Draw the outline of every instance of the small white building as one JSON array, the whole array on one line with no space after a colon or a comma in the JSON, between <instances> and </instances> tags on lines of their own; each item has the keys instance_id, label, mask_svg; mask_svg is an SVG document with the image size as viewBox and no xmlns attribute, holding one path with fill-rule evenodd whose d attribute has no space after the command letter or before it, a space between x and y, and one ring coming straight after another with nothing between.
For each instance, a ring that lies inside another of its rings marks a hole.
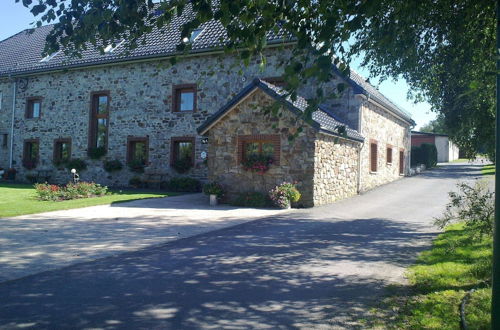
<instances>
[{"instance_id":1,"label":"small white building","mask_svg":"<svg viewBox=\"0 0 500 330\"><path fill-rule=\"evenodd\" d=\"M459 149L457 145L450 141L448 135L443 134L429 133L424 132L412 131L411 136L411 146L419 146L425 143L434 144L437 149L437 162L450 162L455 160L459 158Z\"/></svg>"}]
</instances>

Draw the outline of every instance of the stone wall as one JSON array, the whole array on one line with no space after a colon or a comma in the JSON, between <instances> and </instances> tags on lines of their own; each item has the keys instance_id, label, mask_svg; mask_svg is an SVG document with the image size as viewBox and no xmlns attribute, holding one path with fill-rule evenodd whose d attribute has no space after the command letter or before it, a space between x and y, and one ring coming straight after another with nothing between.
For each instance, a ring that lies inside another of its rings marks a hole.
<instances>
[{"instance_id":1,"label":"stone wall","mask_svg":"<svg viewBox=\"0 0 500 330\"><path fill-rule=\"evenodd\" d=\"M174 176L178 175L170 166L170 142L172 137L195 137L195 166L186 175L204 180L207 176L207 168L199 154L208 149L196 132L197 127L235 95L255 77L279 77L281 73L278 63L285 62L290 50L281 48L267 49L267 65L262 73L257 58L244 71L242 75L237 74L242 65L230 55L217 54L186 57L172 67L167 60L86 68L53 73L44 73L24 78L27 83L26 87L18 90L16 106L14 144L14 166L19 172L17 178L23 180L30 171L22 168L23 140L37 138L40 142L40 163L36 170L53 170L53 181L66 182L70 176L67 169L58 169L52 164L54 139L71 138L72 157L84 159L88 165L88 169L80 174L83 180L93 180L103 184L116 186L127 185L130 178L136 175L125 168L117 173L109 174L103 170L103 160L119 159L125 165L126 158L127 136L149 137L149 165L146 172L159 172ZM108 154L101 160L92 160L87 157L91 92L108 91L110 96L110 104ZM197 83L197 111L192 113L172 113L172 85ZM30 97L42 97L42 114L40 119L24 119L26 99ZM350 92L346 91L341 99L330 100L331 105L339 110L352 108L354 99L350 98ZM325 94L329 95L340 80L336 78L324 86ZM306 97L315 94L315 87L306 84L300 94ZM1 121L10 124L11 104L8 108L9 117ZM13 84L9 83L0 88L10 90ZM344 115L351 119L358 116L354 111L354 115ZM0 163L4 156L0 150ZM4 104L11 101L4 97Z\"/></svg>"},{"instance_id":2,"label":"stone wall","mask_svg":"<svg viewBox=\"0 0 500 330\"><path fill-rule=\"evenodd\" d=\"M221 182L228 192L229 199L242 192L255 191L266 193L275 186L285 181L292 182L298 182L298 188L303 196L299 203L305 206L313 206L313 184L315 152L314 144L316 133L312 128L306 126L294 141L289 142L288 137L296 128L295 120L296 116L287 110L283 111L283 116L279 120L263 113L260 109L273 103L273 99L260 90L256 90L228 113L225 117L215 124L209 131L209 147L208 154L209 180ZM238 159L238 136L259 135L267 135L276 134L280 135L281 154L280 152L279 166L273 164L265 174L259 174L244 170Z\"/></svg>"},{"instance_id":3,"label":"stone wall","mask_svg":"<svg viewBox=\"0 0 500 330\"><path fill-rule=\"evenodd\" d=\"M314 205L320 205L332 203L338 200L353 196L357 194L358 165L358 152L360 143L354 142L323 134L317 134L315 143L314 172Z\"/></svg>"},{"instance_id":4,"label":"stone wall","mask_svg":"<svg viewBox=\"0 0 500 330\"><path fill-rule=\"evenodd\" d=\"M25 139L39 138L40 142L40 163L37 169L50 169L54 171L53 180L60 182L68 181L69 175L68 170L58 170L52 165L54 140L58 138L72 138L72 157L84 159L89 165L87 170L81 173L82 180L93 180L108 185L127 185L130 178L135 175L126 168L118 173L109 174L103 170L103 160L90 160L87 156L91 92L108 91L110 95L109 133L108 152L104 159L118 159L125 164L127 136L149 137L149 165L146 172L163 172L173 176L178 175L170 166L170 137L195 137L195 167L185 175L202 179L206 178L207 168L200 156L201 152L206 150L207 146L201 143L202 137L197 136L196 128L250 82L255 76L270 77L280 76L275 64L283 59L287 52L270 49L268 63L264 72L260 72L257 61L245 70L244 75L239 75L233 66L236 62L226 55L208 55L185 58L172 68L167 61L156 61L91 68L39 75L27 78L27 87L17 92L14 144L14 165L19 171L18 179L24 179L28 171L22 168L23 143ZM197 111L189 113L180 113L172 112L172 85L197 83ZM42 113L40 119L25 119L24 115L27 97L42 97Z\"/></svg>"},{"instance_id":5,"label":"stone wall","mask_svg":"<svg viewBox=\"0 0 500 330\"><path fill-rule=\"evenodd\" d=\"M402 177L399 173L399 151L403 149L405 156L405 173L407 173L409 166L409 154L410 150L409 131L409 124L399 119L385 109L369 101L362 104L361 134L366 138L361 151L360 191L365 191L386 183L393 181ZM372 172L370 166L370 144L372 141L377 143L377 172ZM392 146L392 163L387 163L387 147Z\"/></svg>"},{"instance_id":6,"label":"stone wall","mask_svg":"<svg viewBox=\"0 0 500 330\"><path fill-rule=\"evenodd\" d=\"M8 79L2 80L0 78L0 93L2 96L0 100L1 104L0 105L0 168L7 169L9 166L9 152L11 127L12 99L12 84ZM7 134L7 147L4 146L3 143L4 134Z\"/></svg>"}]
</instances>

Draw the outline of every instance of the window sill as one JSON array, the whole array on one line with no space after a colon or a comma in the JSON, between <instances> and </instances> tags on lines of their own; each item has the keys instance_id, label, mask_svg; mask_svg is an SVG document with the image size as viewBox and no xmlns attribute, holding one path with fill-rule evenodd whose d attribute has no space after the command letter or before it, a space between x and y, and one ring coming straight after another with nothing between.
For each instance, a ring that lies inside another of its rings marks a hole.
<instances>
[{"instance_id":1,"label":"window sill","mask_svg":"<svg viewBox=\"0 0 500 330\"><path fill-rule=\"evenodd\" d=\"M391 166L392 166L393 163L392 162L390 163L386 163L386 165Z\"/></svg>"},{"instance_id":2,"label":"window sill","mask_svg":"<svg viewBox=\"0 0 500 330\"><path fill-rule=\"evenodd\" d=\"M172 113L181 114L185 114L192 113L196 112L196 110L186 110L182 111L172 111Z\"/></svg>"},{"instance_id":3,"label":"window sill","mask_svg":"<svg viewBox=\"0 0 500 330\"><path fill-rule=\"evenodd\" d=\"M370 174L374 175L379 173L377 172L379 171L370 171Z\"/></svg>"}]
</instances>

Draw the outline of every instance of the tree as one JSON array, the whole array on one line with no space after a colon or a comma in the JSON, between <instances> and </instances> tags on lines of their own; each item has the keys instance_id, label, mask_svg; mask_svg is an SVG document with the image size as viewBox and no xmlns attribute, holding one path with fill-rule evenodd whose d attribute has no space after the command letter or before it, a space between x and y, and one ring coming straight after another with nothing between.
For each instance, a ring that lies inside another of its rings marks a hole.
<instances>
[{"instance_id":1,"label":"tree","mask_svg":"<svg viewBox=\"0 0 500 330\"><path fill-rule=\"evenodd\" d=\"M436 119L432 120L426 124L421 127L420 131L423 132L439 134L447 134L447 129L444 122L444 116L440 114Z\"/></svg>"},{"instance_id":2,"label":"tree","mask_svg":"<svg viewBox=\"0 0 500 330\"><path fill-rule=\"evenodd\" d=\"M491 158L494 152L495 74L495 57L496 53L495 40L496 23L495 16L495 0L443 0L401 1L379 0L374 13L370 17L363 29L356 32L356 41L351 53L365 52L364 63L374 75L397 77L401 76L405 78L412 88L412 96L417 100L426 99L435 111L442 115L447 134L465 151L468 157L472 157L480 148L484 148Z\"/></svg>"},{"instance_id":3,"label":"tree","mask_svg":"<svg viewBox=\"0 0 500 330\"><path fill-rule=\"evenodd\" d=\"M404 77L413 88L409 96L417 100L427 100L437 112L442 114L449 136L470 155L484 145L491 154L493 149L495 25L494 10L495 1L489 0L412 0L408 1L382 0L372 1L312 0L160 0L158 4L150 0L35 0L17 0L22 2L37 18L37 25L57 22L47 39L46 54L61 49L68 53L78 54L90 45L101 48L124 38L127 46L133 48L144 41L144 35L154 29L161 29L178 16L186 15L178 47L179 52L189 51L190 44L181 41L200 25L213 19L219 20L228 32L223 47L229 52L237 52L243 62L248 64L253 56L260 57L262 66L266 61L263 50L266 46L266 35L271 30L297 42L289 62L283 64L289 93L295 99L297 87L315 78L316 98L309 100L310 106L306 114L307 118L324 96L321 83L328 81L332 77L331 64L335 63L347 74L349 59L357 55L364 55L364 64L374 76L399 78ZM339 93L345 86L338 85Z\"/></svg>"}]
</instances>

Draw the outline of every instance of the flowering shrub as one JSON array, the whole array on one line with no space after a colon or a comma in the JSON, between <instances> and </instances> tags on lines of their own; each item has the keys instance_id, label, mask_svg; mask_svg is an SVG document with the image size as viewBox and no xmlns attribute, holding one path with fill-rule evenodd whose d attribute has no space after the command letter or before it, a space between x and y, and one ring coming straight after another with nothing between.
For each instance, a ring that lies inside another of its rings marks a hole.
<instances>
[{"instance_id":1,"label":"flowering shrub","mask_svg":"<svg viewBox=\"0 0 500 330\"><path fill-rule=\"evenodd\" d=\"M218 183L214 182L210 183L208 183L203 186L203 192L207 195L216 195L219 199L223 197L224 193L224 191L222 185Z\"/></svg>"},{"instance_id":2,"label":"flowering shrub","mask_svg":"<svg viewBox=\"0 0 500 330\"><path fill-rule=\"evenodd\" d=\"M80 182L78 183L69 183L65 186L61 186L50 184L45 183L41 184L35 184L34 186L39 200L52 201L68 200L72 199L96 197L106 195L108 187L91 182Z\"/></svg>"},{"instance_id":3,"label":"flowering shrub","mask_svg":"<svg viewBox=\"0 0 500 330\"><path fill-rule=\"evenodd\" d=\"M272 201L274 205L280 208L286 208L290 207L291 203L295 203L300 199L301 195L294 184L285 182L279 185L274 188L269 192L269 196Z\"/></svg>"},{"instance_id":4,"label":"flowering shrub","mask_svg":"<svg viewBox=\"0 0 500 330\"><path fill-rule=\"evenodd\" d=\"M255 172L259 174L263 174L267 171L269 170L270 166L273 162L273 161L272 157L263 155L249 155L246 160L242 162L243 167L246 171L250 171Z\"/></svg>"}]
</instances>

